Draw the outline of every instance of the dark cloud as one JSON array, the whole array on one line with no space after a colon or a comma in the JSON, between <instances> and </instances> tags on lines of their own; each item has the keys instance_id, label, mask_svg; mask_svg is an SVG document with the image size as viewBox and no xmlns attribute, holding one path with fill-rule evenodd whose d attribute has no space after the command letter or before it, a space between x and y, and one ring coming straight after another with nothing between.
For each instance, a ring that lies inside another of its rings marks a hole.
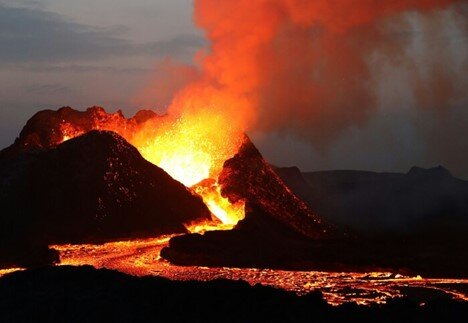
<instances>
[{"instance_id":1,"label":"dark cloud","mask_svg":"<svg viewBox=\"0 0 468 323\"><path fill-rule=\"evenodd\" d=\"M180 58L190 57L204 42L198 35L180 35L170 40L141 44L136 44L118 35L122 33L122 25L117 28L101 28L93 27L68 21L60 15L42 10L23 7L11 7L0 4L0 59L2 64L32 62L65 62L73 60L87 60L126 55L139 55L168 56Z\"/></svg>"},{"instance_id":2,"label":"dark cloud","mask_svg":"<svg viewBox=\"0 0 468 323\"><path fill-rule=\"evenodd\" d=\"M91 29L90 27L65 21L60 15L44 11L25 8L15 8L0 6L0 58L3 62L46 61L61 61L79 58L86 59L106 56L112 53L117 54L128 53L130 47L128 42L107 33Z\"/></svg>"}]
</instances>

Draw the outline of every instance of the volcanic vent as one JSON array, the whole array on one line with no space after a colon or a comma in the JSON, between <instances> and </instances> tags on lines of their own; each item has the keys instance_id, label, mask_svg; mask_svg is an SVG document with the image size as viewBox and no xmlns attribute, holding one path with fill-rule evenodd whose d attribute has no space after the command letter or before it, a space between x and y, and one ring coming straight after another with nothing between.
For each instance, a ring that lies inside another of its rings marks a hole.
<instances>
[{"instance_id":1,"label":"volcanic vent","mask_svg":"<svg viewBox=\"0 0 468 323\"><path fill-rule=\"evenodd\" d=\"M233 135L234 132L218 131L226 126L221 124L215 119L207 119L196 116L190 118L184 117L172 118L168 116L160 116L151 111L145 110L140 111L132 118L126 119L120 111L112 114L107 113L103 108L97 107L90 108L83 112L75 110L69 107L64 107L56 111L46 110L39 112L30 119L13 145L2 151L0 157L6 157L14 155L20 152L54 148L64 142L93 130L107 130L117 133L138 149L144 158L163 169L172 177L185 185L201 196L213 215L213 220L202 224L198 222L192 226L188 224L189 229L196 231L212 227L219 228L230 228L244 217L244 205L243 201L232 203L222 196L217 181L224 162L236 153L242 142L242 134Z\"/></svg>"}]
</instances>

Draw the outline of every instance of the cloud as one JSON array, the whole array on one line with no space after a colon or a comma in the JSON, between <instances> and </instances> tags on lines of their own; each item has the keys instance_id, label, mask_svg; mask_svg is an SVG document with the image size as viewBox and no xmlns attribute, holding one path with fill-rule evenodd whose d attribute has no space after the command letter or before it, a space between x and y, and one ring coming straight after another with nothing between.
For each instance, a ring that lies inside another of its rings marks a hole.
<instances>
[{"instance_id":1,"label":"cloud","mask_svg":"<svg viewBox=\"0 0 468 323\"><path fill-rule=\"evenodd\" d=\"M102 32L80 24L68 22L59 15L50 12L34 9L0 6L0 58L2 62L49 61L63 61L80 58L84 59L97 58L113 54L123 54L129 51L129 43L106 32Z\"/></svg>"},{"instance_id":2,"label":"cloud","mask_svg":"<svg viewBox=\"0 0 468 323\"><path fill-rule=\"evenodd\" d=\"M11 7L0 3L0 59L3 64L51 62L67 62L75 60L93 60L111 57L137 55L168 56L183 59L192 55L203 43L203 39L195 35L180 35L172 39L141 44L136 44L131 41L119 36L121 28L99 28L73 22L67 20L61 15L32 7Z\"/></svg>"}]
</instances>

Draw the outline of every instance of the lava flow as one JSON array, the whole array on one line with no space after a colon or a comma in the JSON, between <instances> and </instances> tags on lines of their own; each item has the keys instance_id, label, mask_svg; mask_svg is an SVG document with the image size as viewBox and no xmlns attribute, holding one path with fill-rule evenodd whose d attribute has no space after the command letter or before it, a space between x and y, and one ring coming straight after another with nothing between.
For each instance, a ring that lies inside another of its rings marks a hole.
<instances>
[{"instance_id":1,"label":"lava flow","mask_svg":"<svg viewBox=\"0 0 468 323\"><path fill-rule=\"evenodd\" d=\"M224 162L235 154L242 143L243 136L241 132L229 128L229 122L221 116L199 113L183 114L176 118L167 115L162 117L153 114L143 122L137 122L134 118L125 120L120 113L108 114L103 110L96 110L91 125L92 129L113 131L122 136L139 150L144 158L163 169L176 180L191 188L193 192L200 195L214 216L212 223L194 223L186 224L188 229L193 232L197 232L218 229L230 229L240 220L244 217L244 205L243 201L232 203L221 195L221 189L217 181ZM59 128L58 144L91 130L83 128L78 122L64 119Z\"/></svg>"},{"instance_id":2,"label":"lava flow","mask_svg":"<svg viewBox=\"0 0 468 323\"><path fill-rule=\"evenodd\" d=\"M388 272L373 272L369 273L347 272L293 271L267 269L215 267L181 266L173 265L159 257L160 250L167 245L171 236L162 236L157 238L112 242L98 245L88 244L81 244L53 245L52 248L60 252L60 265L91 265L97 268L107 268L138 276L152 275L164 277L175 280L193 280L206 281L221 278L235 280L243 279L253 285L260 284L288 290L303 295L315 290L320 290L327 301L334 306L347 302L355 302L362 305L368 305L374 303L384 303L392 298L405 296L408 290L422 288L428 292L447 294L455 299L468 301L468 296L466 292L467 279L435 279L405 276Z\"/></svg>"}]
</instances>

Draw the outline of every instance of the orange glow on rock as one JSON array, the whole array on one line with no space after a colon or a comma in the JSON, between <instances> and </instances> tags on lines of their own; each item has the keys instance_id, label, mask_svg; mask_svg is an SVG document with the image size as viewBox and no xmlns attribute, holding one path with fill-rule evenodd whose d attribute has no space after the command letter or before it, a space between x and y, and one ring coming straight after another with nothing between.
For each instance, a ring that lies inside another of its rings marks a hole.
<instances>
[{"instance_id":1,"label":"orange glow on rock","mask_svg":"<svg viewBox=\"0 0 468 323\"><path fill-rule=\"evenodd\" d=\"M138 123L135 119L124 119L120 113L108 114L103 110L99 111L92 121L92 129L113 131L124 137L128 141L137 148L144 158L163 169L172 177L191 189L195 193L200 195L214 216L214 223L198 223L187 224L187 229L199 232L217 229L230 229L240 220L244 217L244 205L243 201L232 204L221 195L220 188L217 183L218 176L223 166L224 161L235 155L242 142L242 133L229 126L229 121L221 115L213 115L202 110L198 114L194 111L190 114L182 114L177 117L166 116L162 117L155 115L142 123ZM62 122L59 127L60 135L57 144L61 143L80 135L91 129L83 129L79 123L75 124L67 120Z\"/></svg>"}]
</instances>

